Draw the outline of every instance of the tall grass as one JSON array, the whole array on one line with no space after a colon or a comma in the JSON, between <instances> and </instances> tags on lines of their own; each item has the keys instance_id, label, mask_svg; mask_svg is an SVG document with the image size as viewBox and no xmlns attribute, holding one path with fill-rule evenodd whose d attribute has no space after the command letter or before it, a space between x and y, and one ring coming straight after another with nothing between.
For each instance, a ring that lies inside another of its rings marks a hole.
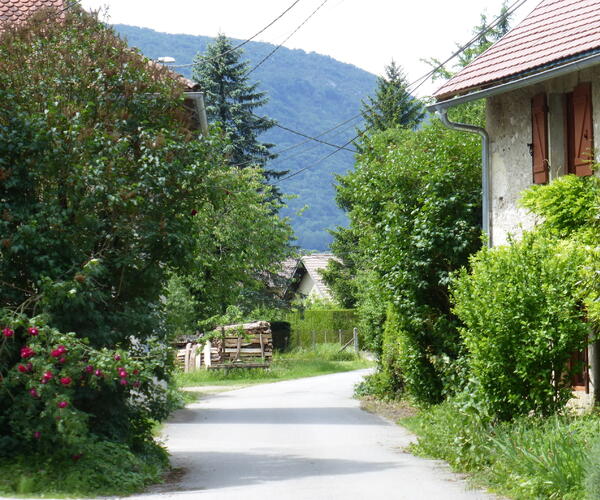
<instances>
[{"instance_id":1,"label":"tall grass","mask_svg":"<svg viewBox=\"0 0 600 500\"><path fill-rule=\"evenodd\" d=\"M593 453L593 445L600 435L600 417L596 415L580 416L555 416L544 419L525 417L510 422L493 425L475 413L466 412L451 402L446 402L401 422L419 436L418 443L412 447L417 454L446 460L456 470L473 473L476 479L492 489L514 499L560 499L569 500L600 497L600 444Z\"/></svg>"},{"instance_id":2,"label":"tall grass","mask_svg":"<svg viewBox=\"0 0 600 500\"><path fill-rule=\"evenodd\" d=\"M271 382L340 372L369 367L372 363L363 359L349 350L341 352L339 344L318 344L313 348L297 348L282 354L275 353L271 367L247 369L239 368L224 370L213 369L209 370L201 369L194 372L177 374L176 380L179 386L224 385L232 385L261 382Z\"/></svg>"}]
</instances>

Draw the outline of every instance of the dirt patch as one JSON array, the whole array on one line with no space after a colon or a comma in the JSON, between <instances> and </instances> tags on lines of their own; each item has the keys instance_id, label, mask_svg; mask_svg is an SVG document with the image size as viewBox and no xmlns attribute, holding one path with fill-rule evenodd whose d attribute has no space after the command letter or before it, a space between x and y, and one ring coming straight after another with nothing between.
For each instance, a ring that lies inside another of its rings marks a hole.
<instances>
[{"instance_id":1,"label":"dirt patch","mask_svg":"<svg viewBox=\"0 0 600 500\"><path fill-rule=\"evenodd\" d=\"M371 413L376 414L392 422L396 423L403 418L415 416L418 412L418 410L405 401L386 401L380 400L371 396L365 396L360 399L362 409Z\"/></svg>"}]
</instances>

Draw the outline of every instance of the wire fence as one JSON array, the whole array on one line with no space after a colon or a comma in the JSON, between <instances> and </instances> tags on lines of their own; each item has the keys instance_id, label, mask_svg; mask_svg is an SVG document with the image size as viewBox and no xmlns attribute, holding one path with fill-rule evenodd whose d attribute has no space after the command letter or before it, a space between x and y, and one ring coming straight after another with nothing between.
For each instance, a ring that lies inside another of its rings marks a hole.
<instances>
[{"instance_id":1,"label":"wire fence","mask_svg":"<svg viewBox=\"0 0 600 500\"><path fill-rule=\"evenodd\" d=\"M351 344L354 340L354 333L353 329L339 329L335 330L331 329L307 329L293 328L290 337L290 348L309 348L314 347L318 344L323 344L332 343L339 344L341 347L347 344Z\"/></svg>"}]
</instances>

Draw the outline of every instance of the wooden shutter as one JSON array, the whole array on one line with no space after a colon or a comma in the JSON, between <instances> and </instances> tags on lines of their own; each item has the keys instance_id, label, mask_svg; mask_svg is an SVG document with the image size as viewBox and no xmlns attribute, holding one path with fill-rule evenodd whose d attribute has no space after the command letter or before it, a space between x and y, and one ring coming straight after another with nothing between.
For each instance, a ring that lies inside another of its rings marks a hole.
<instances>
[{"instance_id":1,"label":"wooden shutter","mask_svg":"<svg viewBox=\"0 0 600 500\"><path fill-rule=\"evenodd\" d=\"M536 184L546 184L549 179L548 156L548 109L546 99L546 93L535 95L531 101L532 125L532 140L531 151L533 162L533 182Z\"/></svg>"},{"instance_id":2,"label":"wooden shutter","mask_svg":"<svg viewBox=\"0 0 600 500\"><path fill-rule=\"evenodd\" d=\"M572 93L573 123L573 169L575 174L579 176L585 176L592 175L593 153L593 128L592 113L591 82L579 84Z\"/></svg>"}]
</instances>

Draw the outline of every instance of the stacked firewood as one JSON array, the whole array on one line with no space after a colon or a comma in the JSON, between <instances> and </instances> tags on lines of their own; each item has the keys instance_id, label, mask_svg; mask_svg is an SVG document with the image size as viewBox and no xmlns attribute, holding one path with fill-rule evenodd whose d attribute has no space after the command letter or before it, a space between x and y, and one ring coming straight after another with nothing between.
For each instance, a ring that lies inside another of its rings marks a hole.
<instances>
[{"instance_id":1,"label":"stacked firewood","mask_svg":"<svg viewBox=\"0 0 600 500\"><path fill-rule=\"evenodd\" d=\"M259 322L222 326L217 331L219 332L205 348L204 359L206 365L211 366L235 363L241 365L254 362L267 363L271 361L273 351L272 334L269 323L264 321ZM207 360L210 349L210 361Z\"/></svg>"}]
</instances>

